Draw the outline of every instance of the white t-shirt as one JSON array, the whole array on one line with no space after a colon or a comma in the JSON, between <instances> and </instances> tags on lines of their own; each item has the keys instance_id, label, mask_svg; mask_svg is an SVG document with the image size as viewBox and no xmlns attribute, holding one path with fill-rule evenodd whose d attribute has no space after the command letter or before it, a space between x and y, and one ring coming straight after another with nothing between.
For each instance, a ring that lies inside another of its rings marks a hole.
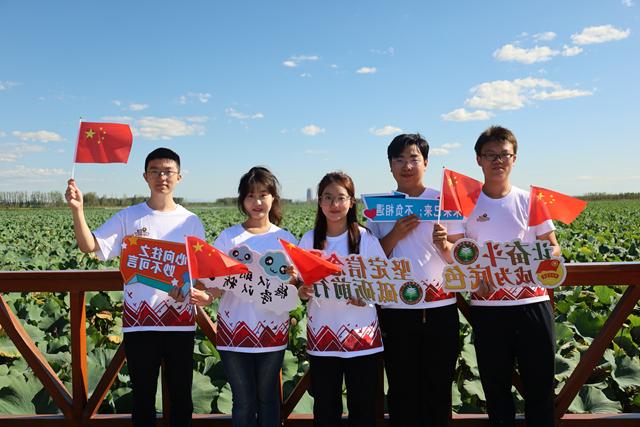
<instances>
[{"instance_id":1,"label":"white t-shirt","mask_svg":"<svg viewBox=\"0 0 640 427\"><path fill-rule=\"evenodd\" d=\"M442 257L439 251L434 245L432 235L435 222L431 221L421 221L416 229L399 241L390 254L391 258L400 257L410 259L415 279L421 283L425 291L425 296L423 301L414 305L406 307L393 306L381 307L385 309L393 308L398 309L422 309L439 307L456 303L456 297L454 293L448 293L443 291L441 283L443 270L447 263ZM376 222L368 221L367 226L375 236L381 239L389 233L394 228L395 222ZM462 221L441 221L447 228L448 233L452 235L464 233L464 226ZM438 199L441 194L437 190L426 188L419 197L425 199Z\"/></svg>"},{"instance_id":2,"label":"white t-shirt","mask_svg":"<svg viewBox=\"0 0 640 427\"><path fill-rule=\"evenodd\" d=\"M277 314L256 305L252 302L244 301L230 292L225 292L218 307L217 320L216 346L218 350L252 353L268 352L281 350L286 348L288 342L289 322L289 316L288 312ZM273 224L267 232L262 234L253 234L245 230L241 224L237 224L222 231L215 241L214 246L226 253L237 246L244 245L261 254L271 250L283 250L278 238L296 244L296 239L291 233Z\"/></svg>"},{"instance_id":3,"label":"white t-shirt","mask_svg":"<svg viewBox=\"0 0 640 427\"><path fill-rule=\"evenodd\" d=\"M123 238L130 235L174 242L184 243L186 236L190 235L205 239L204 227L196 215L179 205L171 212L154 211L144 202L119 211L92 233L98 244L97 257L103 261L120 255ZM126 285L124 291L123 332L144 331L195 331L195 313L192 305L187 301L180 303L169 297L167 293L142 284Z\"/></svg>"},{"instance_id":4,"label":"white t-shirt","mask_svg":"<svg viewBox=\"0 0 640 427\"><path fill-rule=\"evenodd\" d=\"M307 353L316 356L329 356L345 358L367 355L383 351L381 335L375 306L371 304L361 307L349 304L342 300L317 299L312 297L309 301L307 307ZM361 239L358 252L364 257L376 257L387 258L377 238L370 233L364 228L360 227ZM348 256L348 232L346 231L338 236L326 238L325 254L335 253L340 256ZM313 249L314 230L310 230L301 238L299 246L304 249Z\"/></svg>"},{"instance_id":5,"label":"white t-shirt","mask_svg":"<svg viewBox=\"0 0 640 427\"><path fill-rule=\"evenodd\" d=\"M532 242L539 236L556 229L551 220L546 221L539 225L531 227L528 226L530 193L512 185L511 192L502 198L492 199L482 192L473 211L465 223L465 236L481 243L490 240L496 242L508 242L519 238L523 242ZM542 287L506 286L483 298L472 292L470 305L487 306L507 306L528 304L542 301L549 300L548 291Z\"/></svg>"}]
</instances>

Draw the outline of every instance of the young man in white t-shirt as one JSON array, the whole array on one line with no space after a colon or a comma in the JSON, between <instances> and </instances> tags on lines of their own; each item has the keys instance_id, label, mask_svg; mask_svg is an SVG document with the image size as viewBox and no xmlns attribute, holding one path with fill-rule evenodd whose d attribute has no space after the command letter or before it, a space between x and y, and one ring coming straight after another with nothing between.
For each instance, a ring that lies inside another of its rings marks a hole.
<instances>
[{"instance_id":1,"label":"young man in white t-shirt","mask_svg":"<svg viewBox=\"0 0 640 427\"><path fill-rule=\"evenodd\" d=\"M160 365L164 362L170 401L170 426L175 427L191 426L193 408L191 396L195 318L194 307L189 301L181 302L175 300L166 293L142 284L132 284L125 289L123 315L124 346L133 394L132 420L135 427L154 426L156 417L155 398ZM68 204L72 211L75 237L80 250L85 253L94 253L102 261L120 255L123 238L130 235L183 243L187 235L192 235L205 239L204 228L197 216L176 203L173 198L174 187L181 181L179 155L166 148L158 148L147 155L143 176L150 189L150 196L147 201L127 208L117 213L92 233L87 224L84 214L83 196L73 179L69 180L65 195ZM211 298L209 294L192 289L190 301L197 304L208 302Z\"/></svg>"},{"instance_id":2,"label":"young man in white t-shirt","mask_svg":"<svg viewBox=\"0 0 640 427\"><path fill-rule=\"evenodd\" d=\"M548 293L545 288L517 286L494 289L485 285L471 295L471 318L480 375L487 402L487 409L491 426L515 426L515 407L512 392L512 375L516 365L522 381L527 427L554 427L554 385L555 339L554 319ZM476 159L484 174L484 186L474 209L465 223L465 236L481 243L491 240L495 242L547 240L552 244L554 256L559 256L561 252L554 232L555 228L550 220L533 227L528 226L529 212L529 193L512 185L509 178L517 157L517 140L510 130L497 126L492 126L482 133L475 144ZM442 239L446 233L438 232L433 239ZM462 236L454 236L453 240Z\"/></svg>"},{"instance_id":3,"label":"young man in white t-shirt","mask_svg":"<svg viewBox=\"0 0 640 427\"><path fill-rule=\"evenodd\" d=\"M459 348L459 322L455 294L444 292L441 286L442 272L446 264L441 248L433 243L434 221L420 221L416 215L410 215L392 223L368 222L367 226L380 241L382 247L388 257L404 257L411 260L414 276L421 284L424 291L423 299L409 308L383 307L380 311L380 321L383 335L385 367L388 380L388 405L391 423L395 427L448 426L451 416L451 390ZM403 134L394 138L388 147L387 153L391 172L397 184L397 190L411 197L434 199L439 198L439 191L424 186L423 179L428 163L429 145L420 134ZM452 233L463 233L462 224L452 222L447 226Z\"/></svg>"}]
</instances>

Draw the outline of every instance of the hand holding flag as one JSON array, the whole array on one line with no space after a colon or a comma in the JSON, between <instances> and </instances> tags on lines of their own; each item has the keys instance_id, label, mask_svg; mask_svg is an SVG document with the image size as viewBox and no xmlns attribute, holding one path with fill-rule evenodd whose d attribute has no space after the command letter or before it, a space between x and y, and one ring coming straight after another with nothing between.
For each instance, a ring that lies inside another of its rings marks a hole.
<instances>
[{"instance_id":1,"label":"hand holding flag","mask_svg":"<svg viewBox=\"0 0 640 427\"><path fill-rule=\"evenodd\" d=\"M529 226L536 226L549 219L555 219L567 224L571 223L585 208L588 202L540 187L531 186L529 212Z\"/></svg>"},{"instance_id":2,"label":"hand holding flag","mask_svg":"<svg viewBox=\"0 0 640 427\"><path fill-rule=\"evenodd\" d=\"M284 240L279 239L280 243L295 266L304 284L309 285L313 284L330 275L341 272L340 267L312 253Z\"/></svg>"},{"instance_id":3,"label":"hand holding flag","mask_svg":"<svg viewBox=\"0 0 640 427\"><path fill-rule=\"evenodd\" d=\"M465 217L470 216L476 204L482 190L482 183L476 180L459 173L444 168L443 184L441 195L441 210L454 211L460 212Z\"/></svg>"},{"instance_id":4,"label":"hand holding flag","mask_svg":"<svg viewBox=\"0 0 640 427\"><path fill-rule=\"evenodd\" d=\"M108 123L80 122L80 126L74 161L76 163L127 163L133 140L131 131L128 124Z\"/></svg>"},{"instance_id":5,"label":"hand holding flag","mask_svg":"<svg viewBox=\"0 0 640 427\"><path fill-rule=\"evenodd\" d=\"M246 273L249 271L247 266L233 259L209 244L205 241L194 236L187 236L186 241L186 248L191 278L194 279L216 277Z\"/></svg>"}]
</instances>

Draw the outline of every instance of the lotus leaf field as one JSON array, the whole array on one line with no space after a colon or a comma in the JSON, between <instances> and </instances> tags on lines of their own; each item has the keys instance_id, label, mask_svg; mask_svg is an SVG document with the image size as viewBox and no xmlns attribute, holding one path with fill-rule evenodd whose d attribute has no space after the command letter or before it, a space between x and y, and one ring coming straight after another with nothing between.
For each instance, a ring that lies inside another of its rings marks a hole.
<instances>
[{"instance_id":1,"label":"lotus leaf field","mask_svg":"<svg viewBox=\"0 0 640 427\"><path fill-rule=\"evenodd\" d=\"M73 238L71 215L67 209L35 209L31 210L0 210L0 271L117 268L117 261L102 263L78 251ZM640 261L640 201L596 201L570 226L559 225L558 236L566 262ZM637 306L570 407L569 412L640 412L640 307ZM602 326L624 288L610 287L577 287L556 291L556 324L558 347L556 358L556 377L559 389L578 363L581 352L585 351ZM60 378L71 389L69 302L68 294L12 293L3 295ZM6 335L0 330L0 413L14 414L57 413L58 409ZM87 333L89 388L91 392L121 341L122 292L93 292L87 296ZM231 412L231 394L216 348L198 330L194 350L194 374L193 393L195 413ZM453 403L455 412L485 412L484 396L478 375L470 326L462 319L460 335L461 350L453 392ZM305 308L301 306L291 314L293 321L283 368L283 378L285 397L308 366L305 354ZM131 412L131 391L125 364L100 409L102 413ZM193 208L204 222L210 242L223 229L242 220L241 215L233 208ZM285 209L284 227L298 237L312 227L315 213L312 206L289 205ZM96 227L114 213L114 209L94 209L86 212L90 227ZM307 393L296 408L296 412L312 413L312 399ZM215 306L206 308L215 320ZM522 411L522 400L518 399L518 409Z\"/></svg>"}]
</instances>

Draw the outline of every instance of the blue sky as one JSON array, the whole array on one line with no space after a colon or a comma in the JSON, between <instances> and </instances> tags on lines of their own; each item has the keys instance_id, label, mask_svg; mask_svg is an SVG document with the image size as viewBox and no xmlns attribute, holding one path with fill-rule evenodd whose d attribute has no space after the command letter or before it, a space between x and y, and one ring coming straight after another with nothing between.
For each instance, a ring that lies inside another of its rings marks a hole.
<instances>
[{"instance_id":1,"label":"blue sky","mask_svg":"<svg viewBox=\"0 0 640 427\"><path fill-rule=\"evenodd\" d=\"M212 2L110 1L58 2L0 1L0 190L63 191L70 172L79 119L130 123L134 133L134 144L128 165L77 165L76 181L83 190L112 195L148 193L141 176L145 154L159 146L171 147L182 155L184 178L175 195L198 201L234 195L239 177L253 165L268 165L280 179L284 197L303 199L326 172L339 169L353 175L358 194L386 191L395 188L386 158L386 147L395 134L419 131L432 146L426 185L439 187L442 165L481 180L473 151L474 140L488 125L499 124L513 129L520 144L512 179L517 186L537 185L574 195L589 192L640 191L639 149L640 0L579 1L466 1L453 2L347 1Z\"/></svg>"}]
</instances>

